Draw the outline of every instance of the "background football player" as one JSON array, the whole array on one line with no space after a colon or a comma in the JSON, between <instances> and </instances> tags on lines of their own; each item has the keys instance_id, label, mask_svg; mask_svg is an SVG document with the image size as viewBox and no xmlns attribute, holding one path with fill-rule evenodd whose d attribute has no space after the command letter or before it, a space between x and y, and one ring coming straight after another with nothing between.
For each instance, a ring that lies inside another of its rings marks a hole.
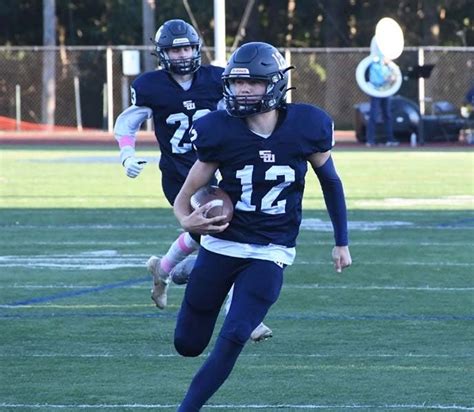
<instances>
[{"instance_id":1,"label":"background football player","mask_svg":"<svg viewBox=\"0 0 474 412\"><path fill-rule=\"evenodd\" d=\"M179 411L198 411L226 380L252 331L264 318L272 305L278 298L282 285L284 267L292 264L295 257L295 245L302 217L302 201L308 161L319 179L334 230L335 245L332 251L332 257L337 273L351 264L348 242L346 207L342 184L336 172L330 151L333 145L333 122L325 112L311 105L284 103L288 80L287 73L288 68L281 54L271 45L259 42L244 44L233 53L223 75L226 110L213 112L196 121L191 133L198 157L175 201L174 208L175 214L184 230L203 234L197 260L191 273L176 325L174 343L176 349L182 356L199 356L209 344L220 308L230 288L234 284L234 294L230 308L211 352L193 379ZM206 205L193 211L189 204L191 195L212 178L217 169L223 177L218 185L229 194L235 207L233 218L228 224L220 225L226 216L205 218Z\"/></svg>"},{"instance_id":2,"label":"background football player","mask_svg":"<svg viewBox=\"0 0 474 412\"><path fill-rule=\"evenodd\" d=\"M212 65L201 66L201 40L195 29L183 20L176 19L165 22L157 31L154 42L159 63L163 70L146 72L133 81L131 89L132 104L118 116L114 130L115 136L120 148L120 159L127 176L135 179L145 167L146 159L136 157L135 150L136 134L145 120L153 118L155 134L161 153L159 164L162 177L162 189L171 206L197 157L189 137L189 131L194 121L216 109L223 96L221 77L223 69ZM200 235L186 232L180 235L161 259L153 255L146 264L153 277L152 298L158 308L163 309L167 306L167 292L172 271L182 261L181 272L176 273L176 279L184 273L189 274L189 266L194 265L194 260L183 260L198 249ZM271 336L272 332L266 325L262 324L255 329L251 340L259 341ZM178 279L182 283L186 280Z\"/></svg>"}]
</instances>

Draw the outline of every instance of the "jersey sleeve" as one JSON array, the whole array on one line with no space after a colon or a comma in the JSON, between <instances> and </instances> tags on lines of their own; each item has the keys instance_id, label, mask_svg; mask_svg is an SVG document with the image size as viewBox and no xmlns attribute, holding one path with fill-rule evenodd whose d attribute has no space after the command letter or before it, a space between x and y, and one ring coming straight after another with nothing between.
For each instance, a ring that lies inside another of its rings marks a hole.
<instances>
[{"instance_id":1,"label":"jersey sleeve","mask_svg":"<svg viewBox=\"0 0 474 412\"><path fill-rule=\"evenodd\" d=\"M149 76L145 73L137 78L132 82L131 89L131 104L137 106L143 106L150 107L151 105L150 93L149 80Z\"/></svg>"},{"instance_id":2,"label":"jersey sleeve","mask_svg":"<svg viewBox=\"0 0 474 412\"><path fill-rule=\"evenodd\" d=\"M216 112L208 114L194 122L190 134L191 141L196 149L198 159L203 162L220 162L220 158L223 148L219 132L219 128L214 115Z\"/></svg>"},{"instance_id":3,"label":"jersey sleeve","mask_svg":"<svg viewBox=\"0 0 474 412\"><path fill-rule=\"evenodd\" d=\"M322 153L331 150L334 145L334 123L330 116L325 112L315 107L311 107L311 108L304 118L307 118L303 142L302 141L303 151L307 157L315 153Z\"/></svg>"}]
</instances>

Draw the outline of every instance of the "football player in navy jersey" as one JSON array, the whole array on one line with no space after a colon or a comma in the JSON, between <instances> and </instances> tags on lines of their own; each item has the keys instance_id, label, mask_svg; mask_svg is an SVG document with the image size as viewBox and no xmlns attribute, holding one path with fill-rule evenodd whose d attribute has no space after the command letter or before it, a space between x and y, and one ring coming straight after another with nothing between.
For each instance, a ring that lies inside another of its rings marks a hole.
<instances>
[{"instance_id":1,"label":"football player in navy jersey","mask_svg":"<svg viewBox=\"0 0 474 412\"><path fill-rule=\"evenodd\" d=\"M223 96L221 77L223 69L213 65L201 66L201 40L195 29L183 20L176 19L167 21L158 29L155 37L156 55L163 70L147 71L132 82L132 105L120 114L116 121L114 132L120 148L120 158L128 177L137 178L147 161L135 156L136 134L145 120L153 118L156 138L159 144L161 153L159 165L161 170L163 191L171 206L197 157L189 137L189 130L194 121L216 109ZM162 259L152 256L146 264L153 277L152 298L158 308L164 309L167 303L167 292L170 281L170 275L175 267L182 261L181 270L186 272L195 260L183 260L199 248L200 234L183 233L176 240ZM272 330L263 324L257 327L251 338L256 341L262 340L272 335Z\"/></svg>"},{"instance_id":2,"label":"football player in navy jersey","mask_svg":"<svg viewBox=\"0 0 474 412\"><path fill-rule=\"evenodd\" d=\"M323 110L307 104L285 104L289 70L282 55L271 45L259 42L246 43L233 53L223 74L225 110L214 111L195 122L191 131L191 139L197 150L198 159L192 168L174 203L174 212L184 230L204 235L195 265L191 273L176 325L174 343L176 349L182 356L197 356L203 352L210 340L220 308L230 288L234 284L234 294L229 311L210 354L194 377L179 410L183 412L198 411L226 380L252 331L264 318L272 304L277 300L282 286L284 268L293 263L297 236L302 217L302 201L308 162L318 177L333 226L335 241L332 256L336 272L340 272L352 263L348 245L347 219L344 193L331 156L331 149L334 143L332 120ZM233 218L230 223L222 224L225 216L210 218L203 217L209 205L204 205L194 211L190 206L190 199L193 193L212 179L217 169L223 177L218 185L229 194L235 206Z\"/></svg>"}]
</instances>

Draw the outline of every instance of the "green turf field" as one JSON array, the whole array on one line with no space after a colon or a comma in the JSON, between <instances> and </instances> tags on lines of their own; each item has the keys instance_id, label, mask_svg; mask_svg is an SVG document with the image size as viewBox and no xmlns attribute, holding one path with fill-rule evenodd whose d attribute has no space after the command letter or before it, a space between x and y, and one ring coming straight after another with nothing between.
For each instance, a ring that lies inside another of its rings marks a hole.
<instances>
[{"instance_id":1,"label":"green turf field","mask_svg":"<svg viewBox=\"0 0 474 412\"><path fill-rule=\"evenodd\" d=\"M265 321L275 331L273 340L246 346L230 378L204 410L240 411L359 410L363 411L474 410L474 157L473 152L421 150L368 151L338 149L333 153L345 187L349 211L353 266L342 274L334 273L330 260L332 235L316 178L308 178L304 217L295 265L287 269L284 289ZM161 312L152 305L149 295L150 283L144 265L150 254L162 255L180 230L161 192L159 169L150 163L138 179L128 179L118 163L116 149L2 147L0 153L0 411L110 410L123 411L175 411L193 374L205 358L185 359L178 356L172 345L174 324L184 287L171 287L169 308ZM141 152L152 161L157 151Z\"/></svg>"}]
</instances>

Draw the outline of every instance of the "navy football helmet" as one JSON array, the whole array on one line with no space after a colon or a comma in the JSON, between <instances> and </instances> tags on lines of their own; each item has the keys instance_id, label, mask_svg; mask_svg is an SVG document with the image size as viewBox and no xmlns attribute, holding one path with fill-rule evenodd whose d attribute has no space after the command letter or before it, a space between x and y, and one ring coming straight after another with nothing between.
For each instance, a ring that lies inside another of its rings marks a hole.
<instances>
[{"instance_id":1,"label":"navy football helmet","mask_svg":"<svg viewBox=\"0 0 474 412\"><path fill-rule=\"evenodd\" d=\"M156 49L155 55L157 56L160 64L166 71L181 75L193 73L198 70L201 65L201 39L194 27L182 20L179 19L167 20L157 31L154 42ZM191 46L193 49L193 55L190 59L170 60L167 51L168 49L183 46Z\"/></svg>"},{"instance_id":2,"label":"navy football helmet","mask_svg":"<svg viewBox=\"0 0 474 412\"><path fill-rule=\"evenodd\" d=\"M243 45L236 50L231 56L222 76L224 87L224 99L227 111L231 116L238 117L245 117L270 111L278 108L282 106L286 103L285 98L287 90L288 80L288 76L287 71L293 67L288 67L285 60L279 51L271 45L263 42L251 42ZM233 79L249 79L262 80L267 82L266 94L256 100L256 96L238 96L234 94L232 83Z\"/></svg>"}]
</instances>

